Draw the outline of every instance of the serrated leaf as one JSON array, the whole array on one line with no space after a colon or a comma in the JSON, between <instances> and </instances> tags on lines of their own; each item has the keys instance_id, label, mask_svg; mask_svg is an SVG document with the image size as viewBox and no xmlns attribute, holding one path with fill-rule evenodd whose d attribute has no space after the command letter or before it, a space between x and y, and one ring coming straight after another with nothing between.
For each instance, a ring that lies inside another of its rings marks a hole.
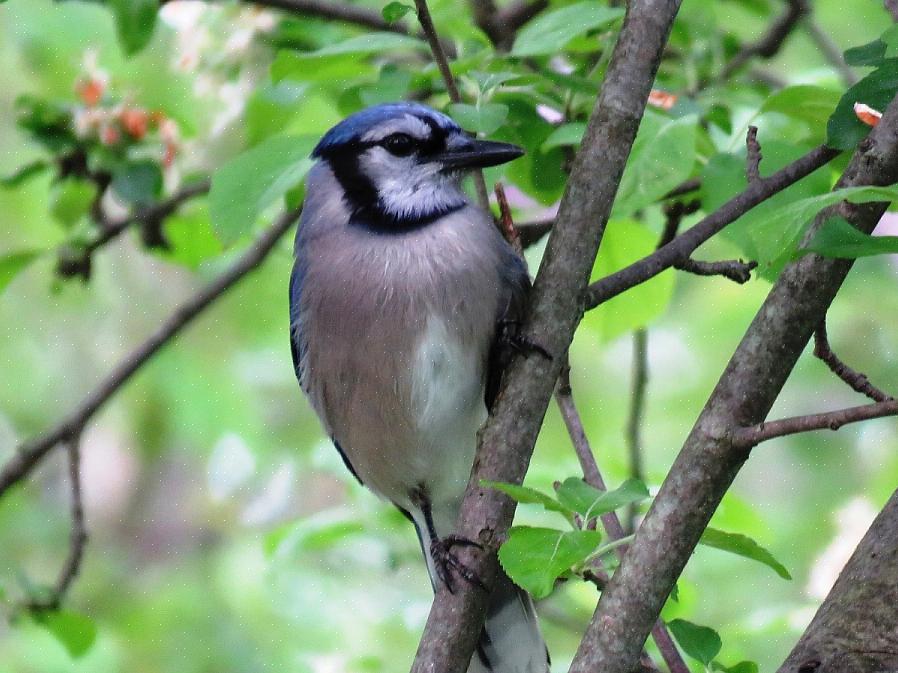
<instances>
[{"instance_id":1,"label":"serrated leaf","mask_svg":"<svg viewBox=\"0 0 898 673\"><path fill-rule=\"evenodd\" d=\"M815 130L824 127L839 102L840 97L839 93L833 90L811 85L797 85L784 88L772 94L760 108L760 112L776 112L803 122L810 128Z\"/></svg>"},{"instance_id":2,"label":"serrated leaf","mask_svg":"<svg viewBox=\"0 0 898 673\"><path fill-rule=\"evenodd\" d=\"M154 31L159 4L158 0L107 0L114 14L118 38L126 55L134 55L145 47L150 41Z\"/></svg>"},{"instance_id":3,"label":"serrated leaf","mask_svg":"<svg viewBox=\"0 0 898 673\"><path fill-rule=\"evenodd\" d=\"M53 634L73 658L79 658L87 653L95 642L97 629L95 623L88 616L62 610L42 612L35 616L35 621Z\"/></svg>"},{"instance_id":4,"label":"serrated leaf","mask_svg":"<svg viewBox=\"0 0 898 673\"><path fill-rule=\"evenodd\" d=\"M558 127L552 133L542 144L541 150L545 152L556 147L565 146L579 146L586 129L586 124L581 122L571 122Z\"/></svg>"},{"instance_id":5,"label":"serrated leaf","mask_svg":"<svg viewBox=\"0 0 898 673\"><path fill-rule=\"evenodd\" d=\"M558 53L574 38L601 27L609 25L624 15L624 9L607 7L594 2L581 2L541 14L524 26L518 33L511 52L512 56L531 56Z\"/></svg>"},{"instance_id":6,"label":"serrated leaf","mask_svg":"<svg viewBox=\"0 0 898 673\"><path fill-rule=\"evenodd\" d=\"M491 134L503 125L508 115L510 109L506 105L491 103L484 103L478 106L461 103L448 105L447 111L461 127L466 130L487 135Z\"/></svg>"},{"instance_id":7,"label":"serrated leaf","mask_svg":"<svg viewBox=\"0 0 898 673\"><path fill-rule=\"evenodd\" d=\"M573 511L563 505L554 498L538 490L523 486L502 482L498 482L486 480L482 480L480 485L490 488L501 491L519 503L530 504L538 504L543 506L546 510L558 512L568 517L572 516Z\"/></svg>"},{"instance_id":8,"label":"serrated leaf","mask_svg":"<svg viewBox=\"0 0 898 673\"><path fill-rule=\"evenodd\" d=\"M613 209L613 217L628 216L658 200L691 175L695 164L695 149L697 133L697 118L692 115L673 120L648 112L643 119L618 189Z\"/></svg>"},{"instance_id":9,"label":"serrated leaf","mask_svg":"<svg viewBox=\"0 0 898 673\"><path fill-rule=\"evenodd\" d=\"M274 136L235 158L213 174L209 199L212 224L220 240L226 245L232 243L250 231L260 213L301 181L311 166L309 155L317 140L309 136Z\"/></svg>"},{"instance_id":10,"label":"serrated leaf","mask_svg":"<svg viewBox=\"0 0 898 673\"><path fill-rule=\"evenodd\" d=\"M871 236L860 231L842 217L836 216L827 219L822 225L813 238L807 245L797 251L799 255L814 253L833 258L855 258L885 254L898 254L898 236Z\"/></svg>"},{"instance_id":11,"label":"serrated leaf","mask_svg":"<svg viewBox=\"0 0 898 673\"><path fill-rule=\"evenodd\" d=\"M720 637L715 630L705 626L698 625L682 619L675 619L666 623L680 646L687 655L708 666L720 651L722 645Z\"/></svg>"},{"instance_id":12,"label":"serrated leaf","mask_svg":"<svg viewBox=\"0 0 898 673\"><path fill-rule=\"evenodd\" d=\"M5 254L0 257L0 292L4 291L11 281L34 261L43 254L43 250L24 250Z\"/></svg>"},{"instance_id":13,"label":"serrated leaf","mask_svg":"<svg viewBox=\"0 0 898 673\"><path fill-rule=\"evenodd\" d=\"M644 500L649 497L649 492L643 483L637 479L628 479L616 489L609 491L601 491L586 483L582 479L575 477L569 477L559 487L557 491L558 501L564 506L579 513L586 520L611 512L624 506Z\"/></svg>"},{"instance_id":14,"label":"serrated leaf","mask_svg":"<svg viewBox=\"0 0 898 673\"><path fill-rule=\"evenodd\" d=\"M35 160L20 167L10 174L0 178L0 187L7 188L11 188L18 187L29 179L42 173L50 167L49 161L41 160Z\"/></svg>"},{"instance_id":15,"label":"serrated leaf","mask_svg":"<svg viewBox=\"0 0 898 673\"><path fill-rule=\"evenodd\" d=\"M827 125L827 145L840 150L852 150L860 140L867 136L871 128L859 120L854 111L854 103L862 103L883 112L898 90L898 59L890 59L885 61L876 69L847 90L840 100Z\"/></svg>"},{"instance_id":16,"label":"serrated leaf","mask_svg":"<svg viewBox=\"0 0 898 673\"><path fill-rule=\"evenodd\" d=\"M741 534L724 532L713 528L706 528L700 539L700 544L732 553L761 563L771 568L782 578L788 580L793 579L785 566L775 559L771 553L749 537Z\"/></svg>"},{"instance_id":17,"label":"serrated leaf","mask_svg":"<svg viewBox=\"0 0 898 673\"><path fill-rule=\"evenodd\" d=\"M544 598L551 594L556 579L584 561L595 551L603 536L596 530L561 531L554 529L520 526L510 528L508 539L499 550L499 560L503 568L514 582L526 590L536 599Z\"/></svg>"},{"instance_id":18,"label":"serrated leaf","mask_svg":"<svg viewBox=\"0 0 898 673\"><path fill-rule=\"evenodd\" d=\"M405 17L407 14L415 12L415 8L411 6L398 2L393 1L384 6L381 13L385 21L389 23L393 23Z\"/></svg>"}]
</instances>

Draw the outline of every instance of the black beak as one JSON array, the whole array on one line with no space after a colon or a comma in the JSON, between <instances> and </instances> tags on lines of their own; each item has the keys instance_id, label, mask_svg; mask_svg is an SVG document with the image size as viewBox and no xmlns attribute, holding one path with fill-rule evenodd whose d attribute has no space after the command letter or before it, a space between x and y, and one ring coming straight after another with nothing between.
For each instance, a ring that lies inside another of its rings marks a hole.
<instances>
[{"instance_id":1,"label":"black beak","mask_svg":"<svg viewBox=\"0 0 898 673\"><path fill-rule=\"evenodd\" d=\"M471 168L482 168L494 166L509 162L521 156L525 153L523 149L513 144L484 140L473 140L469 145L452 150L448 150L440 155L439 160L446 171Z\"/></svg>"}]
</instances>

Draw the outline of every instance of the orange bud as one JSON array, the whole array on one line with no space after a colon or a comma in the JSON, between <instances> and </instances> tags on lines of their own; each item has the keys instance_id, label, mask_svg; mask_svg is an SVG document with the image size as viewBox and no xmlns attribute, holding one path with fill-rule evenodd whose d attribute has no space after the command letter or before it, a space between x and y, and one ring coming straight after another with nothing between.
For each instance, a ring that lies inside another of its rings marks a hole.
<instances>
[{"instance_id":1,"label":"orange bud","mask_svg":"<svg viewBox=\"0 0 898 673\"><path fill-rule=\"evenodd\" d=\"M675 104L677 100L677 95L656 89L652 89L649 94L648 101L649 104L665 110L670 110Z\"/></svg>"},{"instance_id":2,"label":"orange bud","mask_svg":"<svg viewBox=\"0 0 898 673\"><path fill-rule=\"evenodd\" d=\"M134 108L126 108L121 112L120 121L125 132L133 138L139 140L143 138L147 132L149 117L148 113L142 109Z\"/></svg>"},{"instance_id":3,"label":"orange bud","mask_svg":"<svg viewBox=\"0 0 898 673\"><path fill-rule=\"evenodd\" d=\"M92 107L99 103L103 95L105 87L104 83L97 79L91 78L77 81L75 89L77 94L85 105Z\"/></svg>"},{"instance_id":4,"label":"orange bud","mask_svg":"<svg viewBox=\"0 0 898 673\"><path fill-rule=\"evenodd\" d=\"M100 132L100 139L102 144L109 146L118 143L121 138L121 135L119 131L115 126L107 124L103 126Z\"/></svg>"},{"instance_id":5,"label":"orange bud","mask_svg":"<svg viewBox=\"0 0 898 673\"><path fill-rule=\"evenodd\" d=\"M868 126L875 127L879 122L882 116L881 112L865 104L861 103L855 102L853 107L855 114L860 121Z\"/></svg>"},{"instance_id":6,"label":"orange bud","mask_svg":"<svg viewBox=\"0 0 898 673\"><path fill-rule=\"evenodd\" d=\"M162 162L163 168L169 168L173 164L177 151L177 146L172 142L166 142L164 148L164 152Z\"/></svg>"}]
</instances>

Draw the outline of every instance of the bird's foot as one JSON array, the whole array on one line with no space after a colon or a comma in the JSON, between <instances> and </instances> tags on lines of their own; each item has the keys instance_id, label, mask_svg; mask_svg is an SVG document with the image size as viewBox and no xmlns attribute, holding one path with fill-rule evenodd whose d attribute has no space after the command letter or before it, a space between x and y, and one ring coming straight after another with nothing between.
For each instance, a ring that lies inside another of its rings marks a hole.
<instances>
[{"instance_id":1,"label":"bird's foot","mask_svg":"<svg viewBox=\"0 0 898 673\"><path fill-rule=\"evenodd\" d=\"M499 337L503 345L509 349L522 355L527 356L533 353L537 353L549 360L553 360L553 356L543 345L536 341L521 333L521 322L512 320L501 320L499 327Z\"/></svg>"},{"instance_id":2,"label":"bird's foot","mask_svg":"<svg viewBox=\"0 0 898 673\"><path fill-rule=\"evenodd\" d=\"M454 586L453 573L469 583L486 591L486 586L474 571L460 561L451 548L460 546L475 547L482 549L481 545L471 540L455 535L451 535L441 538L436 538L431 542L430 549L437 575L451 593L454 593Z\"/></svg>"}]
</instances>

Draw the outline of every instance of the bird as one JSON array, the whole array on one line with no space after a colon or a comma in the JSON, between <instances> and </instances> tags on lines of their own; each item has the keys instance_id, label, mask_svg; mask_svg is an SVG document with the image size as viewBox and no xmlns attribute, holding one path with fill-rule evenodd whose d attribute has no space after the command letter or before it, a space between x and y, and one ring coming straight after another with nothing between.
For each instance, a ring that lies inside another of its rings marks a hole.
<instances>
[{"instance_id":1,"label":"bird","mask_svg":"<svg viewBox=\"0 0 898 673\"><path fill-rule=\"evenodd\" d=\"M372 106L346 117L323 135L313 152L294 249L294 265L289 284L291 352L298 382L350 472L358 481L397 507L415 526L434 590L443 582L452 591L457 581L479 582L453 554L454 545L472 543L452 535L474 458L477 433L496 397L503 365L507 363L531 283L525 265L496 227L490 215L469 200L462 187L463 177L472 170L506 163L524 154L516 145L472 137L448 116L418 102L395 102ZM490 598L486 619L467 673L547 673L550 662L530 596L500 570Z\"/></svg>"}]
</instances>

